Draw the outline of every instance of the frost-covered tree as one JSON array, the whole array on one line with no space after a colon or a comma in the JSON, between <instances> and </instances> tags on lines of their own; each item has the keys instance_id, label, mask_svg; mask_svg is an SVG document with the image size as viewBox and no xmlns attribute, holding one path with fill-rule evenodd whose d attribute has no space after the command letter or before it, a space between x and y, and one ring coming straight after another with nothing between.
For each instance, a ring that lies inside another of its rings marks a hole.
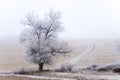
<instances>
[{"instance_id":1,"label":"frost-covered tree","mask_svg":"<svg viewBox=\"0 0 120 80\"><path fill-rule=\"evenodd\" d=\"M48 14L47 13L43 19L39 19L37 15L33 14L28 14L25 18L25 20L23 20L23 23L26 27L24 31L22 32L21 36L20 41L25 45L26 55L27 60L33 63L38 64L39 68L39 71L42 71L43 69L43 65L46 64L51 64L51 59L53 58L50 58L58 53L62 54L67 53L70 51L66 42L62 42L58 40L57 35L57 34L63 30L63 28L60 20L61 16L60 12L55 12L51 10L50 10Z\"/></svg>"}]
</instances>

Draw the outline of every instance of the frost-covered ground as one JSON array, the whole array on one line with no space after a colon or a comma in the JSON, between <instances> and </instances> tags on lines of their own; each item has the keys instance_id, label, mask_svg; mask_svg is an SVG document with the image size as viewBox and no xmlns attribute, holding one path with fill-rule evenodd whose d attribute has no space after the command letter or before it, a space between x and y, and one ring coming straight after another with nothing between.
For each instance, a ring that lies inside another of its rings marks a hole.
<instances>
[{"instance_id":1,"label":"frost-covered ground","mask_svg":"<svg viewBox=\"0 0 120 80\"><path fill-rule=\"evenodd\" d=\"M112 75L104 75L106 74L103 75L89 74L73 73L68 73L54 72L48 72L44 73L44 72L40 75L36 74L38 75L21 75L15 74L17 75L13 74L0 74L0 80L120 80L120 76L118 75L114 75L116 74Z\"/></svg>"},{"instance_id":2,"label":"frost-covered ground","mask_svg":"<svg viewBox=\"0 0 120 80\"><path fill-rule=\"evenodd\" d=\"M76 59L79 56L84 58L82 59L77 59L77 61L75 63L74 69L80 68L85 66L89 66L93 64L106 64L119 63L120 59L120 55L117 51L116 44L119 44L115 41L117 40L84 40L76 39L78 40L70 39L72 40L67 40L72 47L72 52L67 55L64 56L60 55L56 57L53 57L53 61L57 61L50 65L45 65L46 70L47 69L51 69L53 70L59 68L61 64L67 63L72 61L72 59ZM24 58L24 50L21 44L16 40L0 40L0 72L11 72L18 69L23 67L24 68L27 70L37 70L38 65L31 64L27 62L26 61ZM88 75L95 77L93 76L99 77L108 76L109 78L115 78L115 76L113 77L113 75L106 75L109 73L105 73L107 74L105 75L100 74L99 76L92 74L93 75L88 74L85 76L90 76ZM89 52L91 53L87 53L87 55L81 54L90 50L93 50ZM77 76L77 74L82 75L81 73L75 73ZM119 75L116 75L116 78L119 78ZM94 48L90 48L93 47L94 45ZM117 80L117 79L113 79L115 80ZM70 73L65 73L68 74ZM60 74L62 74L61 72Z\"/></svg>"}]
</instances>

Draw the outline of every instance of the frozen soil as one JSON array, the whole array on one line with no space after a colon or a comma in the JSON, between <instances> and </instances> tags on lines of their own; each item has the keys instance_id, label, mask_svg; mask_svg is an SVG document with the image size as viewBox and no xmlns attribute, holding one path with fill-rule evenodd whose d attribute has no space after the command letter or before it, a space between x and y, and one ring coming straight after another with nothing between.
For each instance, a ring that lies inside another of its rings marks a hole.
<instances>
[{"instance_id":1,"label":"frozen soil","mask_svg":"<svg viewBox=\"0 0 120 80\"><path fill-rule=\"evenodd\" d=\"M0 80L6 80L6 78L9 78L9 80L120 80L120 75L112 72L100 72L88 70L78 70L80 71L65 72L52 71L48 71L38 72L39 71L26 72L23 74L18 75L20 74L1 74L0 76ZM15 78L17 79L14 79Z\"/></svg>"}]
</instances>

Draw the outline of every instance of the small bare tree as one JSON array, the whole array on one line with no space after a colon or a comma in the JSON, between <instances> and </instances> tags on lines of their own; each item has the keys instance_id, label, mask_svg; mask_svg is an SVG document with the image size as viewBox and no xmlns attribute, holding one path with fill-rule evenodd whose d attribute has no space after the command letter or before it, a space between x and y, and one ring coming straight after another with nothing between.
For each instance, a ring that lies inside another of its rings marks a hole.
<instances>
[{"instance_id":1,"label":"small bare tree","mask_svg":"<svg viewBox=\"0 0 120 80\"><path fill-rule=\"evenodd\" d=\"M38 16L34 14L30 14L26 16L25 20L23 20L23 24L28 27L22 32L21 38L21 42L25 44L26 56L27 60L29 60L31 62L39 65L39 71L43 71L43 65L46 64L51 64L51 57L57 54L58 53L67 53L71 50L68 47L66 42L60 42L57 37L58 32L59 32L64 29L63 28L60 20L61 16L60 12L55 12L51 10L50 11L47 15L44 15L46 16L42 19L38 19Z\"/></svg>"}]
</instances>

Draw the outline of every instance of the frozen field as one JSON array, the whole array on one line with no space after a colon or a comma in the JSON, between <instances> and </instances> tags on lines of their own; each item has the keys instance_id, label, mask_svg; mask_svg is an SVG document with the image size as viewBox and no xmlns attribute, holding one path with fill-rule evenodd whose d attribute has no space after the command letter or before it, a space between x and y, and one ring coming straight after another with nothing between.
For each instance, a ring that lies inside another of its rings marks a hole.
<instances>
[{"instance_id":1,"label":"frozen field","mask_svg":"<svg viewBox=\"0 0 120 80\"><path fill-rule=\"evenodd\" d=\"M79 61L77 61L77 65L74 66L78 67L85 66L93 64L107 64L112 63L119 62L120 58L120 56L117 52L116 47L116 40L67 40L69 43L71 47L72 45L72 52L64 56L60 55L59 57L57 56L58 57L53 57L56 62L55 62L51 65L46 65L46 67L44 68L54 69L58 68L61 64L66 63L70 61L71 61L72 58L74 58L79 55L83 52L89 48L93 41L97 41L94 44L95 48L89 53L87 55L83 56L84 58ZM7 72L16 70L23 67L23 68L28 69L36 69L37 65L31 64L26 61L24 57L24 49L20 43L16 40L1 40L0 45L0 72Z\"/></svg>"}]
</instances>

